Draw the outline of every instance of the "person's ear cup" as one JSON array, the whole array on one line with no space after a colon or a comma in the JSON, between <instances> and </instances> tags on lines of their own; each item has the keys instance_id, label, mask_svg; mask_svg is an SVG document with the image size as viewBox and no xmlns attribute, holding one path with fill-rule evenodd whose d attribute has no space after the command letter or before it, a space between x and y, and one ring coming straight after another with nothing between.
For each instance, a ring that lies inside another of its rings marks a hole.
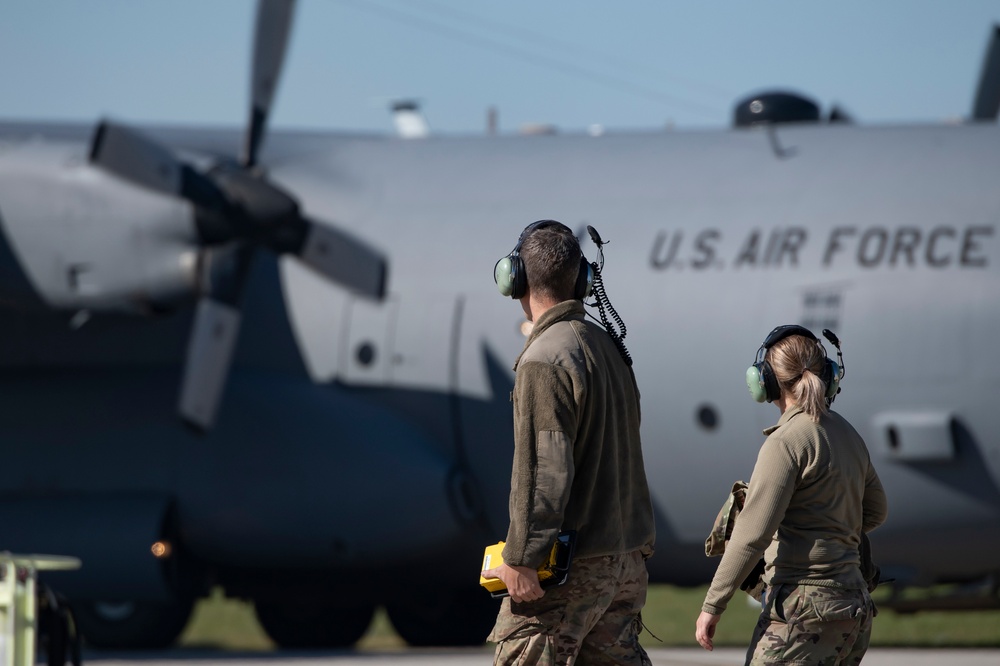
<instances>
[{"instance_id":1,"label":"person's ear cup","mask_svg":"<svg viewBox=\"0 0 1000 666\"><path fill-rule=\"evenodd\" d=\"M766 390L764 382L757 364L749 366L746 372L746 384L751 396L755 402L762 403L766 401Z\"/></svg>"},{"instance_id":2,"label":"person's ear cup","mask_svg":"<svg viewBox=\"0 0 1000 666\"><path fill-rule=\"evenodd\" d=\"M514 289L514 282L512 272L512 263L510 255L500 259L495 265L494 274L496 284L500 293L504 296L512 296Z\"/></svg>"},{"instance_id":3,"label":"person's ear cup","mask_svg":"<svg viewBox=\"0 0 1000 666\"><path fill-rule=\"evenodd\" d=\"M827 379L827 391L825 396L828 400L834 398L837 394L839 390L840 368L838 364L828 358L825 374L829 374L829 379Z\"/></svg>"},{"instance_id":4,"label":"person's ear cup","mask_svg":"<svg viewBox=\"0 0 1000 666\"><path fill-rule=\"evenodd\" d=\"M593 285L593 277L594 275L592 267L585 258L581 257L581 264L574 290L574 298L581 300L588 298L591 294Z\"/></svg>"}]
</instances>

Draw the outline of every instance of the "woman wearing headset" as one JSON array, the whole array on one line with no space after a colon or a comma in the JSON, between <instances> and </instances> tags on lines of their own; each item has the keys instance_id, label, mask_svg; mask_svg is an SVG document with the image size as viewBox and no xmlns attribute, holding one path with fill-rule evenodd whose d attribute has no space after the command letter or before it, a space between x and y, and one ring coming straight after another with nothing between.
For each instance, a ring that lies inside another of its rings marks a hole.
<instances>
[{"instance_id":1,"label":"woman wearing headset","mask_svg":"<svg viewBox=\"0 0 1000 666\"><path fill-rule=\"evenodd\" d=\"M696 624L696 639L705 649L712 650L715 627L734 593L763 555L765 561L763 609L747 653L746 664L858 664L868 647L874 608L860 566L859 546L863 535L884 522L887 511L886 497L863 440L847 420L828 408L839 389L840 368L826 356L822 343L808 330L799 326L782 326L773 330L760 348L756 361L747 371L748 388L757 402L773 402L782 412L778 424L763 431L767 437L758 454L743 507L712 582Z\"/></svg>"}]
</instances>

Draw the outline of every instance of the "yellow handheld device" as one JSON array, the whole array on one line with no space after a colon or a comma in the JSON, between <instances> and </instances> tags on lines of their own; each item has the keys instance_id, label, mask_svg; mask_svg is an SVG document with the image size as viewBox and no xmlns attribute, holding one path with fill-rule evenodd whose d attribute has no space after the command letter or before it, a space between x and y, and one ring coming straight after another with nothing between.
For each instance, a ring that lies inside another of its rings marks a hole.
<instances>
[{"instance_id":1,"label":"yellow handheld device","mask_svg":"<svg viewBox=\"0 0 1000 666\"><path fill-rule=\"evenodd\" d=\"M567 580L575 547L576 531L566 531L559 534L548 557L537 570L540 583L543 588L561 585ZM504 563L502 551L506 543L502 541L486 547L481 571L497 567ZM507 596L508 592L502 580L498 579L487 579L480 575L480 585L487 589L493 597L498 598Z\"/></svg>"}]
</instances>

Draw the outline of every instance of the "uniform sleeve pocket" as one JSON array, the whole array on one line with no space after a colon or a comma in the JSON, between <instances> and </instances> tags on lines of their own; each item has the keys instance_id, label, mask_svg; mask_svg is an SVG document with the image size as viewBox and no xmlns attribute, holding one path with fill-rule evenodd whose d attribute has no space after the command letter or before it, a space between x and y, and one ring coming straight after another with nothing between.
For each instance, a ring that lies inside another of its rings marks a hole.
<instances>
[{"instance_id":1,"label":"uniform sleeve pocket","mask_svg":"<svg viewBox=\"0 0 1000 666\"><path fill-rule=\"evenodd\" d=\"M535 505L533 509L538 517L543 518L561 515L567 502L574 475L572 452L572 444L564 433L557 431L539 431L537 435L537 460Z\"/></svg>"}]
</instances>

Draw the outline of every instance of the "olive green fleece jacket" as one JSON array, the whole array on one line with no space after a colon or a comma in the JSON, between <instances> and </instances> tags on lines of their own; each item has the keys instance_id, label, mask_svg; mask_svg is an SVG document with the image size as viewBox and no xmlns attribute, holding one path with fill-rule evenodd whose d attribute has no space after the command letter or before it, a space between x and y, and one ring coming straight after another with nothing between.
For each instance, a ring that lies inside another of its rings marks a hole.
<instances>
[{"instance_id":1,"label":"olive green fleece jacket","mask_svg":"<svg viewBox=\"0 0 1000 666\"><path fill-rule=\"evenodd\" d=\"M513 401L515 442L510 499L510 524L503 555L506 564L536 568L545 560L560 530L577 530L576 558L640 551L651 555L654 539L653 512L641 453L639 392L632 369L624 362L607 331L586 319L582 302L573 300L557 304L539 316L515 366Z\"/></svg>"},{"instance_id":2,"label":"olive green fleece jacket","mask_svg":"<svg viewBox=\"0 0 1000 666\"><path fill-rule=\"evenodd\" d=\"M763 554L766 566L763 578L768 585L807 584L848 589L866 589L866 584L859 567L859 548L862 532L869 532L884 522L887 514L887 499L864 441L848 421L834 411L821 416L815 424L799 406L788 407L776 425L763 431L767 438L761 448L750 480L745 502L703 604L702 611L720 615L736 590Z\"/></svg>"}]
</instances>

